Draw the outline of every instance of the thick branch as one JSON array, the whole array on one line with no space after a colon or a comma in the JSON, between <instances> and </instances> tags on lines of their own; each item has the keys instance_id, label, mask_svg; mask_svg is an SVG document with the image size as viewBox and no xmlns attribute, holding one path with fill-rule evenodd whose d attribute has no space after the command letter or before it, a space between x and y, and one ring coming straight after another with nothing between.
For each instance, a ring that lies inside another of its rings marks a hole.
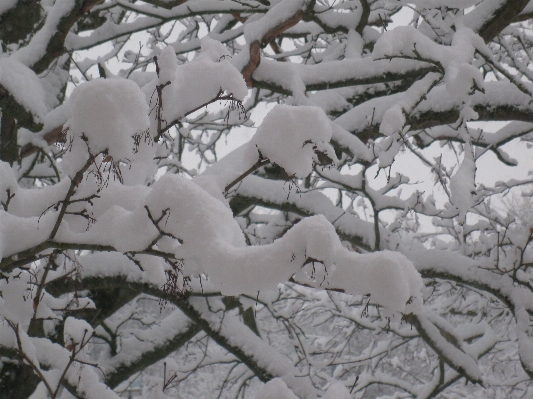
<instances>
[{"instance_id":1,"label":"thick branch","mask_svg":"<svg viewBox=\"0 0 533 399\"><path fill-rule=\"evenodd\" d=\"M6 273L11 272L14 268L23 266L42 258L49 256L49 254L39 255L40 253L50 249L69 250L84 250L102 252L119 252L113 246L98 244L70 243L59 242L52 240L47 240L33 247L15 254L3 258L0 262L0 271ZM142 251L136 252L134 254L144 254L172 260L176 260L174 254L164 252L154 249L147 249ZM133 255L132 251L128 253Z\"/></svg>"},{"instance_id":2,"label":"thick branch","mask_svg":"<svg viewBox=\"0 0 533 399\"><path fill-rule=\"evenodd\" d=\"M360 0L362 9L361 18L355 30L361 35L363 34L363 31L367 24L368 24L368 20L370 15L370 6L368 2L368 0Z\"/></svg>"},{"instance_id":3,"label":"thick branch","mask_svg":"<svg viewBox=\"0 0 533 399\"><path fill-rule=\"evenodd\" d=\"M112 388L116 388L119 384L138 372L143 370L168 356L182 347L202 329L197 324L189 323L189 326L180 326L180 331L176 332L172 339L163 342L159 342L152 347L147 352L135 353L136 357L132 359L129 355L126 357L127 361L114 368L112 372L106 374L106 383ZM113 358L109 361L113 364Z\"/></svg>"},{"instance_id":4,"label":"thick branch","mask_svg":"<svg viewBox=\"0 0 533 399\"><path fill-rule=\"evenodd\" d=\"M425 342L438 354L439 358L468 380L474 383L481 383L481 372L477 366L476 361L442 336L436 326L431 323L428 319L422 316L411 315L407 316L408 320L417 330Z\"/></svg>"},{"instance_id":5,"label":"thick branch","mask_svg":"<svg viewBox=\"0 0 533 399\"><path fill-rule=\"evenodd\" d=\"M104 0L76 0L76 3L70 12L61 18L55 27L56 31L50 38L46 46L46 50L39 59L34 62L30 67L38 74L44 72L52 62L65 53L65 45L64 45L66 37L72 27L78 20L82 16L95 6Z\"/></svg>"},{"instance_id":6,"label":"thick branch","mask_svg":"<svg viewBox=\"0 0 533 399\"><path fill-rule=\"evenodd\" d=\"M485 0L472 11L465 16L465 25L471 28L481 36L487 44L501 33L500 32L517 19L522 11L530 1L528 0Z\"/></svg>"},{"instance_id":7,"label":"thick branch","mask_svg":"<svg viewBox=\"0 0 533 399\"><path fill-rule=\"evenodd\" d=\"M27 129L35 132L41 130L43 126L42 123L37 122L34 115L19 103L7 89L0 84L0 108L2 115L2 121L4 117L8 118L12 118L16 120L18 126L27 128ZM16 142L16 134L15 136L15 144Z\"/></svg>"},{"instance_id":8,"label":"thick branch","mask_svg":"<svg viewBox=\"0 0 533 399\"><path fill-rule=\"evenodd\" d=\"M77 285L78 289L95 289L105 288L110 289L123 286L127 286L131 289L140 293L142 292L170 302L175 305L187 316L195 323L196 328L200 328L219 345L231 353L248 367L261 381L266 382L274 377L267 369L259 364L252 354L247 353L245 349L233 344L228 337L222 335L220 331L212 326L209 321L205 319L197 309L191 305L187 299L167 293L159 288L149 284L143 283L128 282L125 276L113 277L106 277L95 277L85 278L79 281ZM58 294L68 292L69 288L59 281L52 290L53 293ZM253 332L245 328L251 339L261 341ZM182 339L186 338L196 330L192 329L184 334ZM113 376L114 383L117 382Z\"/></svg>"},{"instance_id":9,"label":"thick branch","mask_svg":"<svg viewBox=\"0 0 533 399\"><path fill-rule=\"evenodd\" d=\"M8 111L4 111L1 116L0 127L0 160L10 163L12 165L16 162L18 158L17 135L17 128L16 124L15 119Z\"/></svg>"},{"instance_id":10,"label":"thick branch","mask_svg":"<svg viewBox=\"0 0 533 399\"><path fill-rule=\"evenodd\" d=\"M260 63L261 58L260 56L261 46L259 41L255 41L250 44L250 57L249 61L242 71L243 77L248 87L252 87L253 85L251 76L255 70L256 70Z\"/></svg>"},{"instance_id":11,"label":"thick branch","mask_svg":"<svg viewBox=\"0 0 533 399\"><path fill-rule=\"evenodd\" d=\"M286 30L292 27L302 20L304 14L304 10L298 10L295 14L291 16L271 29L262 37L261 42L257 41L253 41L250 45L249 49L250 55L249 61L242 71L244 79L248 87L252 87L252 75L259 65L261 61L260 51L262 47L266 46L279 35L283 33ZM268 17L268 14L264 17Z\"/></svg>"}]
</instances>

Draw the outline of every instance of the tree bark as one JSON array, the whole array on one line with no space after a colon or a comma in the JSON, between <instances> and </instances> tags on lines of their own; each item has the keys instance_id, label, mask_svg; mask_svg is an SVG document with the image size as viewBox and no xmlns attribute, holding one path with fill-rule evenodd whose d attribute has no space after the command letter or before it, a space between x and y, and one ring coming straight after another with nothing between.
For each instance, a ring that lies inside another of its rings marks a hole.
<instances>
[{"instance_id":1,"label":"tree bark","mask_svg":"<svg viewBox=\"0 0 533 399\"><path fill-rule=\"evenodd\" d=\"M10 163L12 165L16 162L18 158L17 139L17 128L15 118L7 112L3 112L2 115L0 125L0 160Z\"/></svg>"}]
</instances>

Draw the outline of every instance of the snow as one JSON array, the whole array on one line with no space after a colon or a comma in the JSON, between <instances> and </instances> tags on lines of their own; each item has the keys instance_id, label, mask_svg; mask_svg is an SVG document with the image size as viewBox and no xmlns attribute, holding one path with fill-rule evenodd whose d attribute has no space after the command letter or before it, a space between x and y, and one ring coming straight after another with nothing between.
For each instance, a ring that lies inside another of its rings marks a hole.
<instances>
[{"instance_id":1,"label":"snow","mask_svg":"<svg viewBox=\"0 0 533 399\"><path fill-rule=\"evenodd\" d=\"M348 33L346 48L345 53L345 59L360 59L363 51L364 43L362 38L359 33L358 33L352 28Z\"/></svg>"},{"instance_id":2,"label":"snow","mask_svg":"<svg viewBox=\"0 0 533 399\"><path fill-rule=\"evenodd\" d=\"M341 288L352 294L371 294L373 300L394 312L416 311L416 306L407 306L408 301L418 304L422 284L418 274L407 260L399 255L386 252L364 255L352 253L343 248L333 226L322 216L306 218L291 229L281 238L269 245L247 247L241 230L227 206L193 182L178 176L166 174L154 183L145 199L140 198L126 206L129 210L118 204L112 205L117 196L108 194L94 202L96 222L86 231L75 232L67 225L59 230L58 239L68 242L76 242L83 237L84 241L100 245L110 245L119 252L144 251L157 239L159 229L169 236L176 259L183 259L185 275L196 275L207 274L212 284L225 295L250 294L263 290L274 290L279 283L286 281L294 274L319 287L334 287ZM324 284L309 280L308 276L297 273L305 262L318 262L323 264L328 274ZM161 274L156 266L147 269L159 282ZM204 244L209 242L210 250L205 252ZM160 220L156 228L155 220Z\"/></svg>"},{"instance_id":3,"label":"snow","mask_svg":"<svg viewBox=\"0 0 533 399\"><path fill-rule=\"evenodd\" d=\"M304 65L293 63L282 63L263 58L253 75L255 80L268 83L282 88L290 92L295 91L315 90L316 87L327 88L344 87L347 80L355 85L371 84L386 81L383 75L392 74L400 79L413 73L426 70L430 64L423 62L401 59L374 60L369 57L359 59L350 59L317 64Z\"/></svg>"},{"instance_id":4,"label":"snow","mask_svg":"<svg viewBox=\"0 0 533 399\"><path fill-rule=\"evenodd\" d=\"M167 231L184 243L176 251L176 257L184 259L184 269L188 275L206 273L224 295L251 294L263 290L271 290L297 272L306 259L313 259L324 264L330 271L328 281L333 286L341 288L352 294L371 294L374 301L394 311L403 311L408 308L407 303L412 296L415 312L419 304L421 279L408 260L396 254L384 252L366 255L353 254L343 248L331 224L322 215L304 219L274 243L264 246L246 247L241 230L226 207L199 187L180 177L165 174L154 186L146 202L152 214L158 216L169 206L164 198L175 198L175 206L170 206L166 221ZM210 242L210 251L205 251L202 245L206 242Z\"/></svg>"},{"instance_id":5,"label":"snow","mask_svg":"<svg viewBox=\"0 0 533 399\"><path fill-rule=\"evenodd\" d=\"M332 130L329 120L322 110L318 107L277 105L267 114L251 141L252 145L256 147L262 157L267 159L283 168L288 175L302 178L307 176L312 170L313 162L319 163L315 154L318 151L325 153L334 161L336 160L335 152L329 143L332 134ZM284 143L282 147L278 147L280 143Z\"/></svg>"},{"instance_id":6,"label":"snow","mask_svg":"<svg viewBox=\"0 0 533 399\"><path fill-rule=\"evenodd\" d=\"M467 213L472 207L474 205L476 189L475 178L476 168L471 145L466 145L464 153L464 159L456 172L450 179L451 203L456 206L459 211L459 220L461 224L465 223Z\"/></svg>"},{"instance_id":7,"label":"snow","mask_svg":"<svg viewBox=\"0 0 533 399\"><path fill-rule=\"evenodd\" d=\"M227 249L215 247L211 259L205 261L207 274L213 279L215 284L219 284L222 293L226 295L235 295L241 293L247 293L251 295L262 290L275 290L278 283L289 280L290 276L297 272L305 258L306 253L309 257L318 256L326 262L331 263L331 254L335 247L335 237L331 237L331 227L326 230L321 230L328 225L323 219L317 217L305 219L292 229L282 238L269 245L252 247L240 247ZM326 253L317 254L317 249L321 247L327 250ZM303 232L310 232L308 241L304 236ZM327 240L321 242L321 238Z\"/></svg>"},{"instance_id":8,"label":"snow","mask_svg":"<svg viewBox=\"0 0 533 399\"><path fill-rule=\"evenodd\" d=\"M71 241L75 242L83 237L86 242L105 245L107 243L120 252L139 251L146 249L157 234L157 230L152 225L145 211L140 207L131 212L118 205L113 205L102 214L94 225L90 227L88 233L84 233L87 228L87 224L82 219L81 232L76 234L76 228L71 225L58 233L58 238L67 242ZM142 230L139 226L143 226Z\"/></svg>"},{"instance_id":9,"label":"snow","mask_svg":"<svg viewBox=\"0 0 533 399\"><path fill-rule=\"evenodd\" d=\"M438 45L414 28L404 25L382 35L375 45L372 55L374 60L399 56L426 61L432 61L444 68L444 79L446 83L446 88L452 97L465 100L474 88L482 89L484 85L483 77L478 69L471 65L474 55L475 48L473 44L478 41L478 37L470 30L466 28L459 28L453 37L452 46Z\"/></svg>"},{"instance_id":10,"label":"snow","mask_svg":"<svg viewBox=\"0 0 533 399\"><path fill-rule=\"evenodd\" d=\"M441 78L440 74L436 73L429 73L422 79L416 82L407 90L399 101L385 112L380 127L380 132L387 136L390 136L394 133L401 132L406 122L405 115L409 115L416 106L427 94L431 89ZM391 164L387 162L387 165L379 165L382 166L387 166ZM392 153L393 158L397 153Z\"/></svg>"},{"instance_id":11,"label":"snow","mask_svg":"<svg viewBox=\"0 0 533 399\"><path fill-rule=\"evenodd\" d=\"M66 317L64 324L64 338L65 345L84 346L89 340L92 336L93 332L93 329L89 323L81 319L77 319L73 317Z\"/></svg>"},{"instance_id":12,"label":"snow","mask_svg":"<svg viewBox=\"0 0 533 399\"><path fill-rule=\"evenodd\" d=\"M178 63L176 56L175 51L171 46L166 46L160 53L158 57L159 75L159 82L164 83L171 81L175 78L175 73Z\"/></svg>"},{"instance_id":13,"label":"snow","mask_svg":"<svg viewBox=\"0 0 533 399\"><path fill-rule=\"evenodd\" d=\"M48 213L41 217L37 216L29 217L17 217L0 209L0 257L5 258L17 253L33 247L45 241L51 232L53 224L55 221L55 216L52 212Z\"/></svg>"},{"instance_id":14,"label":"snow","mask_svg":"<svg viewBox=\"0 0 533 399\"><path fill-rule=\"evenodd\" d=\"M29 360L31 362L38 367L39 363L38 358L38 351L32 338L28 336L28 334L18 324L16 333L20 342L20 346L25 354ZM18 347L18 341L17 344Z\"/></svg>"},{"instance_id":15,"label":"snow","mask_svg":"<svg viewBox=\"0 0 533 399\"><path fill-rule=\"evenodd\" d=\"M460 372L465 374L472 382L479 383L482 381L482 375L481 371L473 358L456 347L452 344L440 333L438 328L423 316L418 316L418 320L425 334L429 337L428 341L429 345L437 351L442 356L446 358L447 362L451 367Z\"/></svg>"},{"instance_id":16,"label":"snow","mask_svg":"<svg viewBox=\"0 0 533 399\"><path fill-rule=\"evenodd\" d=\"M364 295L369 294L372 300L395 312L417 313L421 311L421 291L423 284L419 275L414 269L410 261L396 253L384 251L363 255L345 251L338 255L330 280L332 286L345 288L346 292L355 295Z\"/></svg>"},{"instance_id":17,"label":"snow","mask_svg":"<svg viewBox=\"0 0 533 399\"><path fill-rule=\"evenodd\" d=\"M65 196L69 185L66 180L53 186L48 186L37 189L31 189L20 187L17 181L17 177L11 167L6 162L0 162L0 173L2 177L0 181L0 201L5 204L8 203L8 191L11 198L8 205L9 215L24 218L39 217L43 215L50 205L58 202ZM44 226L39 223L39 227Z\"/></svg>"},{"instance_id":18,"label":"snow","mask_svg":"<svg viewBox=\"0 0 533 399\"><path fill-rule=\"evenodd\" d=\"M478 0L413 0L408 2L415 5L418 7L429 9L434 8L443 7L459 9L466 9L476 4Z\"/></svg>"},{"instance_id":19,"label":"snow","mask_svg":"<svg viewBox=\"0 0 533 399\"><path fill-rule=\"evenodd\" d=\"M352 397L350 393L346 387L341 383L340 382L336 382L331 385L327 390L322 398L323 399L349 399Z\"/></svg>"},{"instance_id":20,"label":"snow","mask_svg":"<svg viewBox=\"0 0 533 399\"><path fill-rule=\"evenodd\" d=\"M281 1L274 5L265 15L265 16L258 21L246 24L244 34L247 43L251 43L257 40L262 40L268 31L276 27L287 20L288 17L292 16L301 10L303 11L309 3L309 0L289 0L287 1Z\"/></svg>"},{"instance_id":21,"label":"snow","mask_svg":"<svg viewBox=\"0 0 533 399\"><path fill-rule=\"evenodd\" d=\"M255 399L298 399L298 397L289 389L285 383L281 378L274 378L265 384L260 390L255 397Z\"/></svg>"},{"instance_id":22,"label":"snow","mask_svg":"<svg viewBox=\"0 0 533 399\"><path fill-rule=\"evenodd\" d=\"M505 1L449 0L375 1L362 35L357 32L363 9L359 1L332 3L331 7L305 0L273 0L269 2L193 1L166 9L152 4L117 0L111 8L98 3L90 13L104 12L106 21L91 31L56 32L80 1L41 2L42 23L23 42L3 44L0 55L0 84L32 117L33 126L18 126L18 145L39 147L37 151L12 165L0 161L0 318L18 324L14 331L6 321L0 322L0 353L17 353L16 331L28 361L54 389L64 379L74 389L57 397L116 398L107 377L143 366L174 351L168 368L178 374L179 388L197 384L191 397L202 397L227 368L219 396L241 396L262 399L345 399L377 394L366 389L377 384L382 396L482 396L494 387L494 398L513 397L533 376L533 282L530 220L517 210L499 209L499 202L531 184L531 179L511 180L484 187L479 158L486 152L526 173L522 159L533 139L529 50L516 50L528 33L520 23L508 27L488 46L477 33ZM261 62L253 73L254 87L249 91L241 75L252 42L261 41ZM39 76L32 70L49 52L50 40L67 35L63 51ZM126 303L110 315L101 312L100 288ZM303 19L268 46L265 35L304 11ZM160 377L149 376L149 397L172 398ZM471 120L509 120L515 120L493 133L472 126ZM232 151L238 123L257 130L250 140ZM416 8L411 25L387 30L379 25L411 12ZM48 134L62 128L68 139L61 149L47 144ZM108 79L93 79L97 61L109 71ZM78 51L109 43L102 56ZM31 396L36 399L50 395L43 381ZM132 43L148 28L151 33L138 50ZM0 15L18 4L12 0L0 4ZM164 21L174 21L176 30L159 29ZM178 342L181 334L197 334L187 342ZM414 325L397 323L403 313ZM76 80L67 65L85 75ZM25 175L31 167L44 178ZM125 70L113 70L124 56ZM229 104L241 112L226 115ZM65 102L62 97L65 83L70 81ZM491 64L501 72L486 74ZM91 337L85 351L75 353ZM483 387L462 384L465 379Z\"/></svg>"},{"instance_id":23,"label":"snow","mask_svg":"<svg viewBox=\"0 0 533 399\"><path fill-rule=\"evenodd\" d=\"M143 87L143 92L151 110L151 131L153 136L157 136L157 113L155 109L158 103L158 98L156 86L169 84L162 89L162 112L163 128L179 120L192 111L197 109L210 102L220 94L230 95L236 100L243 100L248 90L240 72L231 64L226 52L221 51L221 44L210 38L205 38L201 40L203 52L189 63L179 65L173 48L168 46L163 49L158 58L160 73L159 77Z\"/></svg>"},{"instance_id":24,"label":"snow","mask_svg":"<svg viewBox=\"0 0 533 399\"><path fill-rule=\"evenodd\" d=\"M196 57L208 57L211 61L215 62L219 62L227 58L231 58L231 55L226 46L216 39L215 41L212 37L206 36L200 40L201 46L201 53Z\"/></svg>"},{"instance_id":25,"label":"snow","mask_svg":"<svg viewBox=\"0 0 533 399\"><path fill-rule=\"evenodd\" d=\"M75 0L66 0L59 2L55 2L52 6L46 5L44 6L43 11L46 7L46 19L43 26L35 33L28 44L22 47L11 56L15 60L29 67L33 66L36 63L46 54L49 42L56 32L61 19L70 13L76 6Z\"/></svg>"},{"instance_id":26,"label":"snow","mask_svg":"<svg viewBox=\"0 0 533 399\"><path fill-rule=\"evenodd\" d=\"M144 271L123 255L118 253L95 253L85 255L80 258L80 264L84 267L82 275L87 278L99 277L110 278L124 278L125 281L146 283L160 287L166 282L165 268L162 261L158 259L152 259L148 257L138 256L143 266ZM54 272L50 274L54 277Z\"/></svg>"},{"instance_id":27,"label":"snow","mask_svg":"<svg viewBox=\"0 0 533 399\"><path fill-rule=\"evenodd\" d=\"M131 81L120 79L96 79L77 87L69 99L69 117L66 128L77 136L86 135L90 150L97 154L107 149L111 155L119 159L124 158L131 154L132 142L132 136L145 130L148 126L148 108L137 85Z\"/></svg>"},{"instance_id":28,"label":"snow","mask_svg":"<svg viewBox=\"0 0 533 399\"><path fill-rule=\"evenodd\" d=\"M2 293L1 304L1 315L14 323L19 324L22 330L26 330L29 324L29 321L33 315L32 302L25 299L29 296L28 284L28 277L23 277L19 279L13 279L9 283L4 280L0 283L0 288Z\"/></svg>"},{"instance_id":29,"label":"snow","mask_svg":"<svg viewBox=\"0 0 533 399\"><path fill-rule=\"evenodd\" d=\"M0 55L0 85L4 87L14 98L17 102L27 109L34 117L37 121L41 123L48 110L45 105L45 92L37 75L27 66L11 57L5 57Z\"/></svg>"},{"instance_id":30,"label":"snow","mask_svg":"<svg viewBox=\"0 0 533 399\"><path fill-rule=\"evenodd\" d=\"M159 217L165 209L169 209L166 225L167 231L183 241L186 246L190 247L191 256L207 256L203 247L204 242L215 243L219 241L225 245L244 246L244 238L242 232L234 220L231 211L196 184L179 176L167 174L156 182L146 200L146 204L154 217Z\"/></svg>"},{"instance_id":31,"label":"snow","mask_svg":"<svg viewBox=\"0 0 533 399\"><path fill-rule=\"evenodd\" d=\"M396 104L387 110L383 116L383 120L380 126L380 132L388 136L392 135L394 132L401 131L406 121L402 108L400 104Z\"/></svg>"},{"instance_id":32,"label":"snow","mask_svg":"<svg viewBox=\"0 0 533 399\"><path fill-rule=\"evenodd\" d=\"M89 153L93 156L103 153L116 161L132 158L134 151L134 135L144 135L149 126L148 106L140 89L133 81L122 79L96 79L76 87L68 101L68 120L64 127L67 132L67 151L61 163L62 169L72 177L82 168L89 158Z\"/></svg>"}]
</instances>

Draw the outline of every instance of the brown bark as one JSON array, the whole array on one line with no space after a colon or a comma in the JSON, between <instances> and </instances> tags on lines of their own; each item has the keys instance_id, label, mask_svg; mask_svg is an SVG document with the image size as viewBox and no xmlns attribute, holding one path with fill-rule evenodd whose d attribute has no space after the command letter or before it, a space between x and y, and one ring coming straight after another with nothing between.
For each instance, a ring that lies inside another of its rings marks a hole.
<instances>
[{"instance_id":1,"label":"brown bark","mask_svg":"<svg viewBox=\"0 0 533 399\"><path fill-rule=\"evenodd\" d=\"M304 14L304 10L298 10L295 14L273 28L266 33L261 40L261 42L255 41L250 44L250 58L248 63L242 71L243 77L248 87L252 87L253 83L252 78L252 73L256 70L260 63L261 56L260 54L261 48L266 46L274 40L278 36L288 29L294 26L303 19Z\"/></svg>"}]
</instances>

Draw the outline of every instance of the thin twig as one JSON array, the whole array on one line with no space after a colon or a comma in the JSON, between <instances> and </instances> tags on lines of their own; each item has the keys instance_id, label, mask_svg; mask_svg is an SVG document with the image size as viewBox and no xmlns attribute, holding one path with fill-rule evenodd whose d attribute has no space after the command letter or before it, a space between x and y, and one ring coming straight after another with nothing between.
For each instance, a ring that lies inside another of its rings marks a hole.
<instances>
[{"instance_id":1,"label":"thin twig","mask_svg":"<svg viewBox=\"0 0 533 399\"><path fill-rule=\"evenodd\" d=\"M256 163L241 175L233 181L226 186L224 192L227 194L229 190L241 181L247 176L249 175L261 167L270 163L270 160L265 158L260 158Z\"/></svg>"}]
</instances>

